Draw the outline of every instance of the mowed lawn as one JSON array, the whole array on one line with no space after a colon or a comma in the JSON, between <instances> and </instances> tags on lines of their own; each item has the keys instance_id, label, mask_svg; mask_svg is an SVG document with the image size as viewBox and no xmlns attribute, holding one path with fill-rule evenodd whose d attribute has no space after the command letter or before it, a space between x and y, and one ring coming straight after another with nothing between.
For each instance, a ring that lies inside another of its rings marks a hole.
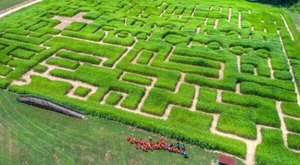
<instances>
[{"instance_id":1,"label":"mowed lawn","mask_svg":"<svg viewBox=\"0 0 300 165\"><path fill-rule=\"evenodd\" d=\"M218 154L205 151L199 147L186 145L189 156L189 159L184 159L182 155L162 151L144 152L136 149L130 144L126 140L128 133L134 137L145 138L151 136L158 140L158 135L138 129L119 123L103 119L89 117L87 120L80 120L49 111L44 110L23 104L17 103L16 98L17 96L8 92L0 91L0 164L91 164L160 164L162 161L165 164L201 164L206 165L210 164L211 160L216 160Z\"/></svg>"},{"instance_id":2,"label":"mowed lawn","mask_svg":"<svg viewBox=\"0 0 300 165\"><path fill-rule=\"evenodd\" d=\"M2 9L3 10L13 6L19 4L23 2L28 1L29 0L0 0L0 13Z\"/></svg>"}]
</instances>

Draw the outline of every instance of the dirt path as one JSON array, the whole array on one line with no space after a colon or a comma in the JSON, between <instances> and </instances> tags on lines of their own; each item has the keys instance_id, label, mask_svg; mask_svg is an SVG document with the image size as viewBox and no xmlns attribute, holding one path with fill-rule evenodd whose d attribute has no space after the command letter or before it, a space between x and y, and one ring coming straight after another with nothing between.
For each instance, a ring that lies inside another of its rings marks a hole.
<instances>
[{"instance_id":1,"label":"dirt path","mask_svg":"<svg viewBox=\"0 0 300 165\"><path fill-rule=\"evenodd\" d=\"M198 6L197 4L193 9L192 14L191 12L191 17L194 17L194 15Z\"/></svg>"},{"instance_id":2,"label":"dirt path","mask_svg":"<svg viewBox=\"0 0 300 165\"><path fill-rule=\"evenodd\" d=\"M229 8L228 13L228 22L232 21L231 20L232 12L232 8Z\"/></svg>"},{"instance_id":3,"label":"dirt path","mask_svg":"<svg viewBox=\"0 0 300 165\"><path fill-rule=\"evenodd\" d=\"M199 33L201 29L201 27L197 27L196 32L196 34L200 34Z\"/></svg>"},{"instance_id":4,"label":"dirt path","mask_svg":"<svg viewBox=\"0 0 300 165\"><path fill-rule=\"evenodd\" d=\"M144 50L143 49L139 51L135 57L131 62L131 64L136 64L138 59L139 59Z\"/></svg>"},{"instance_id":5,"label":"dirt path","mask_svg":"<svg viewBox=\"0 0 300 165\"><path fill-rule=\"evenodd\" d=\"M180 88L181 84L183 84L185 79L186 73L181 72L180 75L180 79L179 79L177 84L175 88L175 91L172 93L178 93Z\"/></svg>"},{"instance_id":6,"label":"dirt path","mask_svg":"<svg viewBox=\"0 0 300 165\"><path fill-rule=\"evenodd\" d=\"M186 9L184 9L182 13L177 17L180 19L181 19L186 11Z\"/></svg>"},{"instance_id":7,"label":"dirt path","mask_svg":"<svg viewBox=\"0 0 300 165\"><path fill-rule=\"evenodd\" d=\"M153 62L157 55L157 52L153 52L155 53L151 56L151 58L147 64L147 66L151 66L152 62Z\"/></svg>"},{"instance_id":8,"label":"dirt path","mask_svg":"<svg viewBox=\"0 0 300 165\"><path fill-rule=\"evenodd\" d=\"M284 121L284 117L281 107L282 102L280 101L276 101L276 108L278 112L279 117L281 125L280 130L281 128L282 133L282 137L284 142L284 144L287 148L288 145L287 140L287 136L288 132Z\"/></svg>"},{"instance_id":9,"label":"dirt path","mask_svg":"<svg viewBox=\"0 0 300 165\"><path fill-rule=\"evenodd\" d=\"M193 43L193 41L191 39L188 44L188 48L191 48Z\"/></svg>"},{"instance_id":10,"label":"dirt path","mask_svg":"<svg viewBox=\"0 0 300 165\"><path fill-rule=\"evenodd\" d=\"M198 99L200 88L200 86L196 85L195 86L195 92L193 100L192 105L190 109L190 110L195 111L196 111L196 110Z\"/></svg>"},{"instance_id":11,"label":"dirt path","mask_svg":"<svg viewBox=\"0 0 300 165\"><path fill-rule=\"evenodd\" d=\"M169 7L169 5L167 8L163 10L161 14L158 16L161 17L165 14Z\"/></svg>"},{"instance_id":12,"label":"dirt path","mask_svg":"<svg viewBox=\"0 0 300 165\"><path fill-rule=\"evenodd\" d=\"M255 66L254 69L254 76L258 76L257 68Z\"/></svg>"},{"instance_id":13,"label":"dirt path","mask_svg":"<svg viewBox=\"0 0 300 165\"><path fill-rule=\"evenodd\" d=\"M122 59L126 57L129 52L133 49L136 44L137 44L138 40L135 36L134 38L134 43L129 47L127 49L125 52L125 53L122 54L120 58L116 61L112 67L112 69L115 69L118 63L122 61Z\"/></svg>"},{"instance_id":14,"label":"dirt path","mask_svg":"<svg viewBox=\"0 0 300 165\"><path fill-rule=\"evenodd\" d=\"M241 71L241 56L237 56L236 59L237 57L237 67L239 74Z\"/></svg>"},{"instance_id":15,"label":"dirt path","mask_svg":"<svg viewBox=\"0 0 300 165\"><path fill-rule=\"evenodd\" d=\"M175 105L171 104L169 104L165 110L165 112L163 116L162 115L162 119L167 120L169 115L170 115L170 113L172 109Z\"/></svg>"},{"instance_id":16,"label":"dirt path","mask_svg":"<svg viewBox=\"0 0 300 165\"><path fill-rule=\"evenodd\" d=\"M5 10L0 12L0 19L17 11L30 6L34 4L43 1L41 0L31 0L24 2L20 4L13 6Z\"/></svg>"},{"instance_id":17,"label":"dirt path","mask_svg":"<svg viewBox=\"0 0 300 165\"><path fill-rule=\"evenodd\" d=\"M272 60L269 56L268 58L268 65L270 69L270 78L273 79L274 79L274 71L272 65Z\"/></svg>"},{"instance_id":18,"label":"dirt path","mask_svg":"<svg viewBox=\"0 0 300 165\"><path fill-rule=\"evenodd\" d=\"M141 112L141 109L144 104L144 103L150 92L154 87L155 83L157 82L157 78L153 77L152 78L151 77L152 81L150 86L146 86L145 89L145 93L140 102L138 105L137 109L136 110L137 112Z\"/></svg>"},{"instance_id":19,"label":"dirt path","mask_svg":"<svg viewBox=\"0 0 300 165\"><path fill-rule=\"evenodd\" d=\"M215 22L214 29L217 29L219 23L219 19L216 19Z\"/></svg>"},{"instance_id":20,"label":"dirt path","mask_svg":"<svg viewBox=\"0 0 300 165\"><path fill-rule=\"evenodd\" d=\"M287 60L289 68L289 72L291 73L292 77L292 81L294 84L295 92L297 96L297 102L300 107L300 96L298 87L296 82L295 77L293 70L293 68L291 64L290 59L289 59L286 51L285 46L283 42L283 40L280 32L278 29L277 33L278 32L280 42L282 46L282 48L284 55Z\"/></svg>"},{"instance_id":21,"label":"dirt path","mask_svg":"<svg viewBox=\"0 0 300 165\"><path fill-rule=\"evenodd\" d=\"M217 128L217 126L220 114L213 114L213 121L210 130L212 133L225 137L241 141L246 143L247 149L246 156L246 160L244 160L244 163L247 165L254 165L255 163L255 156L256 146L261 143L262 139L261 130L261 126L257 126L257 138L256 140L252 140L237 136L237 135L230 134L218 131Z\"/></svg>"},{"instance_id":22,"label":"dirt path","mask_svg":"<svg viewBox=\"0 0 300 165\"><path fill-rule=\"evenodd\" d=\"M219 72L219 80L222 80L224 77L225 64L223 63L221 63L221 66Z\"/></svg>"},{"instance_id":23,"label":"dirt path","mask_svg":"<svg viewBox=\"0 0 300 165\"><path fill-rule=\"evenodd\" d=\"M207 25L208 19L209 18L205 18L204 23L205 27Z\"/></svg>"},{"instance_id":24,"label":"dirt path","mask_svg":"<svg viewBox=\"0 0 300 165\"><path fill-rule=\"evenodd\" d=\"M167 54L167 58L165 59L166 63L167 61L168 63L171 56L176 48L176 46L172 46L172 47L168 55Z\"/></svg>"},{"instance_id":25,"label":"dirt path","mask_svg":"<svg viewBox=\"0 0 300 165\"><path fill-rule=\"evenodd\" d=\"M222 90L218 89L217 91L217 95L216 102L218 103L222 103Z\"/></svg>"},{"instance_id":26,"label":"dirt path","mask_svg":"<svg viewBox=\"0 0 300 165\"><path fill-rule=\"evenodd\" d=\"M87 13L83 12L80 12L75 15L76 16L71 17L55 16L52 18L60 21L60 22L62 22L54 27L56 29L62 30L72 23L73 22L81 22L89 24L93 22L92 20L84 19L83 16Z\"/></svg>"},{"instance_id":27,"label":"dirt path","mask_svg":"<svg viewBox=\"0 0 300 165\"><path fill-rule=\"evenodd\" d=\"M295 41L294 37L285 19L283 15L281 13L281 17L289 34L290 34L292 40Z\"/></svg>"},{"instance_id":28,"label":"dirt path","mask_svg":"<svg viewBox=\"0 0 300 165\"><path fill-rule=\"evenodd\" d=\"M240 89L240 83L237 83L236 86L236 92L237 94L241 94Z\"/></svg>"},{"instance_id":29,"label":"dirt path","mask_svg":"<svg viewBox=\"0 0 300 165\"><path fill-rule=\"evenodd\" d=\"M278 112L279 117L281 125L280 130L281 128L282 133L282 137L284 142L285 147L290 150L296 153L300 153L300 150L295 150L288 147L288 144L287 137L290 132L287 129L284 119L287 116L283 114L281 106L282 102L280 101L276 101L276 108ZM300 135L300 134L294 133L292 134L295 134Z\"/></svg>"},{"instance_id":30,"label":"dirt path","mask_svg":"<svg viewBox=\"0 0 300 165\"><path fill-rule=\"evenodd\" d=\"M242 15L240 11L238 14L238 28L240 28L241 30L242 26L242 21L241 23L242 19Z\"/></svg>"}]
</instances>

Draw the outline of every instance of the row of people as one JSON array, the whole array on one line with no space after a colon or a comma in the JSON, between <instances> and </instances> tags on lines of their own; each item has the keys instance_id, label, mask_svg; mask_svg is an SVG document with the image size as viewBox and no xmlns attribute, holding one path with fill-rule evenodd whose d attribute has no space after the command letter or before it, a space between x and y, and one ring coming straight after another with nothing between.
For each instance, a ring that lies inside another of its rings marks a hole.
<instances>
[{"instance_id":1,"label":"row of people","mask_svg":"<svg viewBox=\"0 0 300 165\"><path fill-rule=\"evenodd\" d=\"M147 140L132 138L129 134L126 140L132 144L134 144L137 149L141 149L146 152L150 150L150 151L157 150L161 149L176 153L183 154L186 159L188 157L185 148L185 147L183 144L182 146L178 143L177 142L176 147L172 144L167 142L165 138L161 136L158 142L153 141L152 137L149 136L149 142L145 141Z\"/></svg>"}]
</instances>

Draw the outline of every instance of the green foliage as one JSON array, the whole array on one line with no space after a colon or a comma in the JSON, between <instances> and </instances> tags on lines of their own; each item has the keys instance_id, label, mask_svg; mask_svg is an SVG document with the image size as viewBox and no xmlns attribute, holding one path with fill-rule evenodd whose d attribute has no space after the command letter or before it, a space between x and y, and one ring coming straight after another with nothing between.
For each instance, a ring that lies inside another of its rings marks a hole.
<instances>
[{"instance_id":1,"label":"green foliage","mask_svg":"<svg viewBox=\"0 0 300 165\"><path fill-rule=\"evenodd\" d=\"M292 148L293 149L299 150L300 148L300 135L294 134L288 134L288 147Z\"/></svg>"},{"instance_id":2,"label":"green foliage","mask_svg":"<svg viewBox=\"0 0 300 165\"><path fill-rule=\"evenodd\" d=\"M36 72L43 73L49 68L43 65L38 65L33 68L33 70Z\"/></svg>"},{"instance_id":3,"label":"green foliage","mask_svg":"<svg viewBox=\"0 0 300 165\"><path fill-rule=\"evenodd\" d=\"M59 51L56 55L56 56L72 60L76 61L89 63L94 64L99 64L101 61L101 59L95 56L82 54L74 52L66 51Z\"/></svg>"},{"instance_id":4,"label":"green foliage","mask_svg":"<svg viewBox=\"0 0 300 165\"><path fill-rule=\"evenodd\" d=\"M211 1L203 2L195 8L195 2L187 1L176 3L157 1L112 1L44 0L43 2L15 13L1 20L0 27L0 76L0 87L21 93L37 95L80 110L87 114L111 119L183 140L210 149L216 149L245 158L246 146L243 142L210 133L212 116L200 112L216 113L220 115L217 126L217 130L250 139L257 139L256 124L280 128L280 122L274 100L283 101L282 108L285 114L298 117L299 115L294 85L289 72L291 63L297 86L300 86L299 37L288 16L280 8L241 1L215 1L211 7ZM41 65L44 61L54 67L49 74L61 81L53 81L37 76L32 76L28 84L21 86L14 86L10 82L25 79L21 76L32 71L44 73L47 68ZM74 21L66 28L62 30L54 29L61 22L53 19L55 15L73 17L80 12L86 12L82 18L93 20L90 24ZM84 85L74 90L67 80L93 85L99 90L89 96L90 89L83 89ZM265 164L276 152L265 151L264 147L258 154L260 164ZM286 117L288 129L298 133L298 123ZM280 30L288 58L284 54L276 30ZM282 13L295 39L293 42L282 20ZM275 79L270 79L269 59L271 59ZM222 90L222 102L217 102L217 90ZM65 96L71 93L84 97L88 95L86 99ZM241 71L238 72L237 55L241 57ZM238 27L238 11L242 14L241 28ZM142 115L129 112L138 109L140 104ZM228 20L228 8L232 8L232 19ZM236 93L237 83L241 84L241 93ZM298 160L288 153L284 153L284 160L288 157ZM219 18L219 26L214 30L215 20ZM196 99L195 90L200 87L199 95ZM148 115L154 115L165 120L148 117ZM280 164L276 158L271 164ZM277 145L273 150L280 150L281 146ZM220 71L222 62L226 68ZM101 104L106 95L106 104ZM202 22L208 18L205 26ZM253 75L256 68L258 75ZM170 104L175 107L167 109ZM137 63L133 62L138 56ZM179 82L181 77L184 83ZM119 103L117 107L112 106Z\"/></svg>"},{"instance_id":5,"label":"green foliage","mask_svg":"<svg viewBox=\"0 0 300 165\"><path fill-rule=\"evenodd\" d=\"M288 71L275 71L274 73L274 77L278 79L285 80L292 80L292 76L290 72Z\"/></svg>"},{"instance_id":6,"label":"green foliage","mask_svg":"<svg viewBox=\"0 0 300 165\"><path fill-rule=\"evenodd\" d=\"M49 64L54 65L65 68L71 69L75 69L79 66L79 62L77 62L73 61L60 58L52 58L54 57L50 58L49 61L48 59L46 63Z\"/></svg>"},{"instance_id":7,"label":"green foliage","mask_svg":"<svg viewBox=\"0 0 300 165\"><path fill-rule=\"evenodd\" d=\"M137 75L138 74L126 73L123 77L122 79L126 81L127 81L143 85L151 85L152 80L149 78Z\"/></svg>"},{"instance_id":8,"label":"green foliage","mask_svg":"<svg viewBox=\"0 0 300 165\"><path fill-rule=\"evenodd\" d=\"M5 76L9 74L12 70L11 68L4 65L1 65L0 63L0 74L1 76Z\"/></svg>"},{"instance_id":9,"label":"green foliage","mask_svg":"<svg viewBox=\"0 0 300 165\"><path fill-rule=\"evenodd\" d=\"M74 95L81 96L79 97L84 97L88 95L91 91L91 89L80 86L76 88L74 92Z\"/></svg>"},{"instance_id":10,"label":"green foliage","mask_svg":"<svg viewBox=\"0 0 300 165\"><path fill-rule=\"evenodd\" d=\"M292 131L290 132L300 133L300 121L298 120L297 120L290 118L286 118L284 119L286 124L287 130Z\"/></svg>"},{"instance_id":11,"label":"green foliage","mask_svg":"<svg viewBox=\"0 0 300 165\"><path fill-rule=\"evenodd\" d=\"M116 105L122 98L122 95L116 92L111 92L107 98L105 102L112 105Z\"/></svg>"},{"instance_id":12,"label":"green foliage","mask_svg":"<svg viewBox=\"0 0 300 165\"><path fill-rule=\"evenodd\" d=\"M285 114L296 117L300 117L300 108L298 104L296 103L285 102L283 103L282 104L282 109Z\"/></svg>"},{"instance_id":13,"label":"green foliage","mask_svg":"<svg viewBox=\"0 0 300 165\"><path fill-rule=\"evenodd\" d=\"M260 165L271 164L276 164L284 162L284 164L289 165L297 164L300 160L300 158L298 154L291 151L287 149L284 145L281 132L280 130L266 129L262 129L262 134L263 138L262 143L257 146L256 157L256 164Z\"/></svg>"},{"instance_id":14,"label":"green foliage","mask_svg":"<svg viewBox=\"0 0 300 165\"><path fill-rule=\"evenodd\" d=\"M79 31L83 28L85 28L83 27L87 25L86 24L81 22L72 22L69 26L64 29L66 30L75 31Z\"/></svg>"},{"instance_id":15,"label":"green foliage","mask_svg":"<svg viewBox=\"0 0 300 165\"><path fill-rule=\"evenodd\" d=\"M296 96L294 92L295 91L289 91L274 87L270 86L265 86L254 83L248 82L242 82L241 85L241 92L247 94L257 95L259 96L271 98L278 99L286 101L296 101Z\"/></svg>"},{"instance_id":16,"label":"green foliage","mask_svg":"<svg viewBox=\"0 0 300 165\"><path fill-rule=\"evenodd\" d=\"M15 49L14 51L10 52L11 55L18 58L25 59L29 60L31 57L35 55L35 52L30 51L22 49Z\"/></svg>"}]
</instances>

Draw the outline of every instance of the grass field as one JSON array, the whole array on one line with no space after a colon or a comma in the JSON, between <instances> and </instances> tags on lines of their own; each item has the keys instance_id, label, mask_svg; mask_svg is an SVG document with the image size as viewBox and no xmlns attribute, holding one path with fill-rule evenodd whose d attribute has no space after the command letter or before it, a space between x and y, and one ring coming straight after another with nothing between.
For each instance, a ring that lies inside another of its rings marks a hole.
<instances>
[{"instance_id":1,"label":"grass field","mask_svg":"<svg viewBox=\"0 0 300 165\"><path fill-rule=\"evenodd\" d=\"M300 34L300 13L294 12L289 12L289 14L291 17L296 27L296 28Z\"/></svg>"},{"instance_id":2,"label":"grass field","mask_svg":"<svg viewBox=\"0 0 300 165\"><path fill-rule=\"evenodd\" d=\"M96 116L120 122L200 146L207 149L221 151L242 159L245 164L266 164L266 162L295 164L300 161L299 141L295 140L299 136L300 96L299 92L300 80L300 38L294 23L285 9L239 0L187 1L179 2L170 0L164 1L150 1L64 0L60 1L45 0L37 4L17 12L0 21L0 87L15 93L36 95L70 107L82 112L89 116ZM272 146L272 151L267 150Z\"/></svg>"},{"instance_id":3,"label":"grass field","mask_svg":"<svg viewBox=\"0 0 300 165\"><path fill-rule=\"evenodd\" d=\"M3 10L11 7L26 1L28 0L0 0L0 13L2 9Z\"/></svg>"},{"instance_id":4,"label":"grass field","mask_svg":"<svg viewBox=\"0 0 300 165\"><path fill-rule=\"evenodd\" d=\"M8 92L0 91L0 130L1 134L0 139L0 164L91 164L160 164L161 160L167 164L201 164L205 165L210 164L211 160L216 160L218 154L206 151L197 146L186 145L190 158L185 160L182 155L174 154L164 151L145 152L135 149L132 145L127 142L126 138L129 134L135 137L147 139L150 135L158 140L158 135L138 129L116 122L92 117L86 120L79 120L49 111L21 104L16 101L17 96ZM242 164L239 160L237 164ZM177 141L171 140L175 143Z\"/></svg>"}]
</instances>

